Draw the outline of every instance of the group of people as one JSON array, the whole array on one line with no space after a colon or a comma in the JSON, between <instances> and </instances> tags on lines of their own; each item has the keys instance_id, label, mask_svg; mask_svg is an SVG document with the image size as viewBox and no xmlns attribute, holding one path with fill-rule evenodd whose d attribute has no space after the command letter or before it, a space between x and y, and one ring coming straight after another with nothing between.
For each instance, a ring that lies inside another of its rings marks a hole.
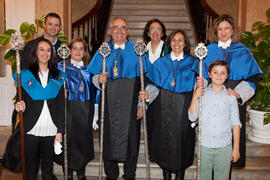
<instances>
[{"instance_id":1,"label":"group of people","mask_svg":"<svg viewBox=\"0 0 270 180\"><path fill-rule=\"evenodd\" d=\"M202 96L201 137L201 180L211 180L214 173L214 180L225 180L229 178L231 163L236 166L245 167L245 116L246 102L255 94L256 86L262 72L248 49L239 42L239 32L236 24L231 16L223 15L216 19L210 29L209 36L208 54L203 63L203 78L198 77L198 61L191 55L189 38L183 30L179 29L172 32L167 38L165 25L158 19L153 19L147 22L144 32L143 37L147 44L147 53L142 56L146 87L144 91L140 91L140 73L139 58L134 51L134 43L128 39L129 30L127 21L121 17L113 17L110 27L111 40L108 44L111 50L110 54L106 59L106 72L102 73L102 57L98 51L90 60L85 42L80 38L73 39L68 45L70 49L70 58L66 61L62 61L56 53L60 43L56 37L61 27L61 19L56 13L49 13L45 19L43 36L27 43L22 60L24 70L21 72L23 101L14 103L16 112L23 111L25 134L26 166L26 175L28 180L35 180L41 163L42 179L47 180L53 179L53 160L63 164L63 153L57 156L54 155L54 145L63 142L64 124L64 102L66 97L67 143L68 165L68 179L73 180L73 170L77 172L78 179L85 180L85 168L88 162L94 158L94 150L92 128L93 118L96 110L95 105L99 103L99 91L102 83L106 83L105 97L103 158L106 180L116 180L119 176L119 162L123 162L123 179L128 180L135 180L140 141L142 112L141 101L146 101L147 107L147 128L150 160L158 164L162 168L164 180L170 180L175 173L175 180L183 180L185 176L185 170L193 164L195 147L195 128L190 125L198 120L198 98ZM65 80L66 86L66 92L62 86ZM65 62L65 74L63 68Z\"/></svg>"}]
</instances>

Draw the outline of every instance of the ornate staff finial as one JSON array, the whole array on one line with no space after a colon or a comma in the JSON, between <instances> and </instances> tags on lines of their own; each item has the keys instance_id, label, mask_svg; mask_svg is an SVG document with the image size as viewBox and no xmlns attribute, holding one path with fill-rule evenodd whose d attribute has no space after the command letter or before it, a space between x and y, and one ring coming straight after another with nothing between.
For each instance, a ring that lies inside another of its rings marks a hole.
<instances>
[{"instance_id":1,"label":"ornate staff finial","mask_svg":"<svg viewBox=\"0 0 270 180\"><path fill-rule=\"evenodd\" d=\"M57 51L58 54L60 58L65 59L67 59L68 58L70 54L70 50L67 46L67 45L63 43L64 44L61 44Z\"/></svg>"},{"instance_id":2,"label":"ornate staff finial","mask_svg":"<svg viewBox=\"0 0 270 180\"><path fill-rule=\"evenodd\" d=\"M103 58L105 58L109 55L111 50L108 44L109 43L103 42L99 49L99 53L100 53L102 57L103 55Z\"/></svg>"},{"instance_id":3,"label":"ornate staff finial","mask_svg":"<svg viewBox=\"0 0 270 180\"><path fill-rule=\"evenodd\" d=\"M134 50L137 55L142 56L146 51L146 47L145 43L141 40L137 40L137 41L134 47Z\"/></svg>"},{"instance_id":4,"label":"ornate staff finial","mask_svg":"<svg viewBox=\"0 0 270 180\"><path fill-rule=\"evenodd\" d=\"M12 34L12 38L11 36L9 43L11 47L12 50L18 51L22 49L23 49L23 48L25 44L23 39L21 35L16 32L17 33Z\"/></svg>"},{"instance_id":5,"label":"ornate staff finial","mask_svg":"<svg viewBox=\"0 0 270 180\"><path fill-rule=\"evenodd\" d=\"M208 51L205 45L203 44L205 43L199 43L196 47L194 51L196 56L200 59L202 59L206 57L208 52Z\"/></svg>"}]
</instances>

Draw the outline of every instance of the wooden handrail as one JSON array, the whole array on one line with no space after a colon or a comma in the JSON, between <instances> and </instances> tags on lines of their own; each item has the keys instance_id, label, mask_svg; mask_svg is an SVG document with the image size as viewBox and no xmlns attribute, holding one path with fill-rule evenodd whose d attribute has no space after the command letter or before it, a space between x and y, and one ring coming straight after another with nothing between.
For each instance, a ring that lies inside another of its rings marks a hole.
<instances>
[{"instance_id":1,"label":"wooden handrail","mask_svg":"<svg viewBox=\"0 0 270 180\"><path fill-rule=\"evenodd\" d=\"M207 33L209 28L213 22L214 19L218 17L218 14L210 7L206 1L207 0L188 0L190 11L191 16L192 14L192 18L196 33L196 36L197 42L203 42L207 43Z\"/></svg>"},{"instance_id":2,"label":"wooden handrail","mask_svg":"<svg viewBox=\"0 0 270 180\"><path fill-rule=\"evenodd\" d=\"M94 6L88 13L78 20L73 23L72 24L72 28L79 26L89 19L90 18L96 14L100 7L101 7L102 3L103 0L97 0L96 4Z\"/></svg>"},{"instance_id":3,"label":"wooden handrail","mask_svg":"<svg viewBox=\"0 0 270 180\"><path fill-rule=\"evenodd\" d=\"M214 18L214 19L218 17L218 13L217 15L216 11L213 10L208 4L206 0L200 0L201 4L205 10L210 16Z\"/></svg>"}]
</instances>

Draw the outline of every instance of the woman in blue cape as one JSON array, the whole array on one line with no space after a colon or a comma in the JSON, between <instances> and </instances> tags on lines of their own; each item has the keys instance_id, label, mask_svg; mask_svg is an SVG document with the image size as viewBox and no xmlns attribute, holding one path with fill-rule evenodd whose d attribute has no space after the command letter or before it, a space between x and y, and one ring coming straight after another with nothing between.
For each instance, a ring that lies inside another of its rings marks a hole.
<instances>
[{"instance_id":1,"label":"woman in blue cape","mask_svg":"<svg viewBox=\"0 0 270 180\"><path fill-rule=\"evenodd\" d=\"M184 31L180 30L176 30L169 35L168 42L171 52L167 55L160 58L152 65L146 76L150 81L146 87L146 91L140 92L141 99L144 98L150 107L154 109L153 120L152 149L152 159L163 169L163 175L165 180L170 180L172 172L176 174L176 180L184 179L185 169L193 164L195 141L195 130L191 128L191 124L188 119L188 108L190 104L195 80L194 72L192 70L192 66L196 59L190 55L190 43ZM138 116L141 117L139 112L141 108L138 108Z\"/></svg>"},{"instance_id":2,"label":"woman in blue cape","mask_svg":"<svg viewBox=\"0 0 270 180\"><path fill-rule=\"evenodd\" d=\"M39 39L34 46L30 57L29 58L29 67L21 72L22 96L23 101L17 102L15 104L15 111L23 111L25 145L26 163L26 175L27 179L36 180L39 169L41 163L42 180L52 180L53 174L53 168L54 146L55 145L62 142L62 135L64 132L64 91L62 86L65 78L65 74L57 70L57 62L53 53L53 47L49 41L45 39ZM15 73L14 76L15 81L17 84L17 77Z\"/></svg>"},{"instance_id":3,"label":"woman in blue cape","mask_svg":"<svg viewBox=\"0 0 270 180\"><path fill-rule=\"evenodd\" d=\"M146 54L148 57L151 64L152 64L159 58L163 56L168 54L168 47L166 42L166 38L167 38L165 25L158 19L151 19L146 23L143 35L144 40L147 44ZM152 162L152 155L151 142L152 136L151 138L152 132L152 126L153 118L154 109L150 106L147 111L147 127L149 156L149 158Z\"/></svg>"},{"instance_id":4,"label":"woman in blue cape","mask_svg":"<svg viewBox=\"0 0 270 180\"><path fill-rule=\"evenodd\" d=\"M234 20L231 16L227 15L222 15L216 19L211 27L208 35L208 39L210 43L207 47L208 51L208 55L203 61L203 77L208 80L208 76L207 74L209 65L216 60L222 60L226 61L230 68L228 80L224 84L228 90L227 89L227 94L236 96L238 101L239 107L240 118L242 126L241 130L240 139L240 158L238 162L231 165L238 167L245 167L246 145L246 102L255 94L256 86L258 81L261 76L262 72L256 61L249 50L249 49L239 42L239 34L238 27ZM193 66L193 70L198 73L199 69L197 61Z\"/></svg>"},{"instance_id":5,"label":"woman in blue cape","mask_svg":"<svg viewBox=\"0 0 270 180\"><path fill-rule=\"evenodd\" d=\"M73 171L76 171L79 180L85 180L85 168L88 162L94 158L94 149L93 140L92 125L94 113L94 106L97 90L92 83L92 76L87 70L87 66L86 66L89 62L89 57L86 44L83 39L79 38L73 40L67 45L70 49L70 57L66 63L66 71L67 77L66 81L67 97L67 135L68 169L68 179L71 180L73 179ZM63 66L64 60L58 64L58 68L63 71Z\"/></svg>"}]
</instances>

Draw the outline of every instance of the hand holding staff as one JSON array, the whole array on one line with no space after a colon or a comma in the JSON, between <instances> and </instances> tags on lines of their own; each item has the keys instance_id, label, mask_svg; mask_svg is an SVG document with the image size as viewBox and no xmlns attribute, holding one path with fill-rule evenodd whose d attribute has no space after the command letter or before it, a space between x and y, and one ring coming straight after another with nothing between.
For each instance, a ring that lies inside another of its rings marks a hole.
<instances>
[{"instance_id":1,"label":"hand holding staff","mask_svg":"<svg viewBox=\"0 0 270 180\"><path fill-rule=\"evenodd\" d=\"M16 32L17 33L13 34L9 42L11 49L16 51L16 57L17 75L17 80L18 84L17 91L18 101L21 102L22 100L21 80L21 76L20 61L19 51L24 47L24 41L20 35ZM23 111L20 110L18 115L16 116L19 117L20 127L20 131L21 149L22 165L23 179L24 180L26 180L26 164L25 157L24 138L24 134L23 115ZM17 125L17 122L16 123Z\"/></svg>"},{"instance_id":2,"label":"hand holding staff","mask_svg":"<svg viewBox=\"0 0 270 180\"><path fill-rule=\"evenodd\" d=\"M68 178L68 169L67 152L67 128L66 111L66 97L67 99L66 92L66 83L64 82L65 101L64 104L64 120L65 126L64 143L64 175L65 175L64 179L67 180ZM70 49L65 45L67 44L61 44L57 51L58 55L63 59L63 70L65 73L66 69L66 64L65 60L69 57L70 53Z\"/></svg>"},{"instance_id":3,"label":"hand holding staff","mask_svg":"<svg viewBox=\"0 0 270 180\"><path fill-rule=\"evenodd\" d=\"M146 114L146 109L145 100L142 101L143 117L143 125L144 137L145 147L144 145L145 151L146 169L146 179L150 179L150 172L149 159L148 146L147 131ZM140 68L140 75L141 91L143 91L145 90L144 81L143 67L142 56L146 51L146 45L141 41L137 41L134 48L136 54L140 56L139 60Z\"/></svg>"},{"instance_id":4,"label":"hand holding staff","mask_svg":"<svg viewBox=\"0 0 270 180\"><path fill-rule=\"evenodd\" d=\"M99 180L103 179L102 178L102 167L103 149L103 139L104 123L104 119L105 101L105 92L106 82L102 83L101 103L101 119L100 117L101 122L100 129L100 146L99 150L100 155L99 164ZM110 53L111 49L110 48L106 42L104 42L99 49L99 53L103 56L103 60L102 73L104 74L106 71L106 58Z\"/></svg>"},{"instance_id":5,"label":"hand holding staff","mask_svg":"<svg viewBox=\"0 0 270 180\"><path fill-rule=\"evenodd\" d=\"M196 179L199 180L200 180L200 170L201 152L200 144L201 138L201 126L200 128L201 120L201 115L202 107L201 109L202 103L202 98L200 95L199 102L199 116L198 123L197 140L197 174ZM199 72L199 77L202 77L202 61L207 55L207 49L204 45L204 43L199 43L197 47L195 49L195 55L200 59Z\"/></svg>"}]
</instances>

